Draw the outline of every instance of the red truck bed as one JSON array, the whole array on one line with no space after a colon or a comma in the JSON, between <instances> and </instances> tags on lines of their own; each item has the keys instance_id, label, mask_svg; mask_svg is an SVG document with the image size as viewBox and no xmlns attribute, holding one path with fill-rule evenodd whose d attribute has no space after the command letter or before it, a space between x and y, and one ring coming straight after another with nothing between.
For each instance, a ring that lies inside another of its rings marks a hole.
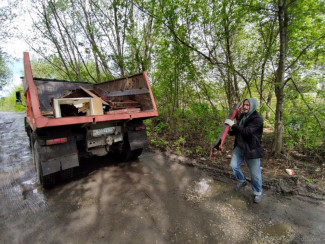
<instances>
[{"instance_id":1,"label":"red truck bed","mask_svg":"<svg viewBox=\"0 0 325 244\"><path fill-rule=\"evenodd\" d=\"M157 110L146 72L97 84L78 82L59 81L49 79L33 78L29 54L30 53L24 52L24 64L25 76L23 79L23 83L26 102L27 120L31 128L35 130L39 128L77 124L102 122L106 121L127 120L141 118L150 118L158 115ZM131 99L139 104L138 109L130 108L124 108L107 111L102 115L78 116L73 116L57 118L50 113L53 111L53 99L58 99L64 94L77 89L81 87L94 91L102 98L113 101L115 105L124 100Z\"/></svg>"}]
</instances>

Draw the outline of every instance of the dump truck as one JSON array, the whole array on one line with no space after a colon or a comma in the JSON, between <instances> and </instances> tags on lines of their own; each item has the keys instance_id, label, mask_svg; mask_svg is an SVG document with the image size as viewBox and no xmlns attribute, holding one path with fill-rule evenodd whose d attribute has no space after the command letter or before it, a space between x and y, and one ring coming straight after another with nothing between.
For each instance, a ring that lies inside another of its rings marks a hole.
<instances>
[{"instance_id":1,"label":"dump truck","mask_svg":"<svg viewBox=\"0 0 325 244\"><path fill-rule=\"evenodd\" d=\"M146 72L141 73L100 83L79 82L33 77L29 53L24 52L24 76L22 80L26 106L25 129L28 135L34 163L40 184L45 188L51 187L61 180L68 180L73 177L74 169L79 166L80 158L85 157L111 155L116 155L122 160L126 161L136 159L142 152L143 148L147 146L148 142L144 120L158 115L154 99Z\"/></svg>"}]
</instances>

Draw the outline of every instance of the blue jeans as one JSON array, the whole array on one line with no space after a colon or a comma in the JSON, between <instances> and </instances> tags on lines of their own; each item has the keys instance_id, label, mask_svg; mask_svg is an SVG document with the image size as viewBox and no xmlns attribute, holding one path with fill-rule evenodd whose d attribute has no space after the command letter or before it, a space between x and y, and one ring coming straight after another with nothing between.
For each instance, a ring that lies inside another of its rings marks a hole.
<instances>
[{"instance_id":1,"label":"blue jeans","mask_svg":"<svg viewBox=\"0 0 325 244\"><path fill-rule=\"evenodd\" d=\"M241 182L245 182L247 180L246 179L243 173L240 168L241 164L245 160L247 165L250 171L252 188L254 195L261 195L262 193L262 179L260 165L261 161L260 158L244 160L244 158L242 149L238 146L236 146L233 151L231 160L230 165L237 180Z\"/></svg>"}]
</instances>

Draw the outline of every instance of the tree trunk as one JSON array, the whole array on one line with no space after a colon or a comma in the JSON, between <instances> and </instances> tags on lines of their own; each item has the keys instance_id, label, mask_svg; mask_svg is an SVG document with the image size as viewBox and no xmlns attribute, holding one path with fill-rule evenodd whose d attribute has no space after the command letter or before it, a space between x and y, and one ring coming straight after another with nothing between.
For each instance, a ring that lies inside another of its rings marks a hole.
<instances>
[{"instance_id":1,"label":"tree trunk","mask_svg":"<svg viewBox=\"0 0 325 244\"><path fill-rule=\"evenodd\" d=\"M268 95L266 103L267 106L269 107L271 106L272 98L272 93L273 87L271 87L269 92ZM269 108L268 108L265 115L265 119L269 120L270 118L270 112L271 112L270 108Z\"/></svg>"},{"instance_id":2,"label":"tree trunk","mask_svg":"<svg viewBox=\"0 0 325 244\"><path fill-rule=\"evenodd\" d=\"M283 115L282 111L283 109L284 87L285 83L284 78L285 71L286 53L287 36L288 16L287 10L285 4L286 0L278 0L278 19L279 23L280 43L280 48L278 68L277 68L275 84L275 93L277 100L276 104L275 127L275 131L273 145L272 150L275 155L279 155L281 153L283 145Z\"/></svg>"},{"instance_id":3,"label":"tree trunk","mask_svg":"<svg viewBox=\"0 0 325 244\"><path fill-rule=\"evenodd\" d=\"M239 93L238 83L236 73L233 71L235 70L232 55L232 46L231 42L232 34L229 27L230 23L229 16L226 5L224 5L223 8L223 13L225 17L224 20L224 25L225 47L225 53L227 66L226 69L227 78L226 80L227 84L225 86L227 90L227 95L229 108L231 108L235 102L238 102L240 98Z\"/></svg>"}]
</instances>

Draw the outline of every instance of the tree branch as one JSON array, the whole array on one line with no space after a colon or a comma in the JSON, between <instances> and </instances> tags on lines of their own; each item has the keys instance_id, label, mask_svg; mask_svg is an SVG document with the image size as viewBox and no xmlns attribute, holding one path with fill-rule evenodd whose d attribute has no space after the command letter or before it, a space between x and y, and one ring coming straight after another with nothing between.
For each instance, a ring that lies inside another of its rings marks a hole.
<instances>
[{"instance_id":1,"label":"tree branch","mask_svg":"<svg viewBox=\"0 0 325 244\"><path fill-rule=\"evenodd\" d=\"M306 46L300 53L296 59L286 68L286 72L289 69L298 61L305 51L315 44L316 42L324 38L325 38L325 35L322 36L315 40L311 43Z\"/></svg>"},{"instance_id":2,"label":"tree branch","mask_svg":"<svg viewBox=\"0 0 325 244\"><path fill-rule=\"evenodd\" d=\"M303 94L301 92L296 84L292 78L288 78L286 81L287 83L290 79L291 80L299 94L301 95L302 99L307 107L308 107L309 110L313 115L317 121L322 132L323 131L324 133L324 129L321 123L320 122L320 121L313 111L313 110L309 105L305 99Z\"/></svg>"}]
</instances>

